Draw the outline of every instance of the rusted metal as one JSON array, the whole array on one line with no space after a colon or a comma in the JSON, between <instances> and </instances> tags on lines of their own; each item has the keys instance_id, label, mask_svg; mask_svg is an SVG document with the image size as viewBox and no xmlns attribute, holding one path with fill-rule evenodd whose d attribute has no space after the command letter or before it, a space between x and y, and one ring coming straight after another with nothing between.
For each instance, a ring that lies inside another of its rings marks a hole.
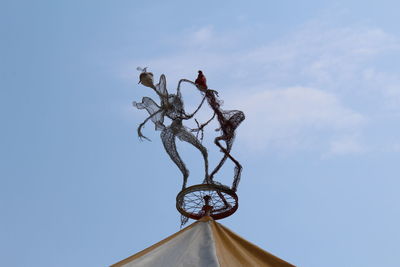
<instances>
[{"instance_id":1,"label":"rusted metal","mask_svg":"<svg viewBox=\"0 0 400 267\"><path fill-rule=\"evenodd\" d=\"M238 208L238 197L234 191L222 185L210 184L199 184L187 188L183 190L177 195L176 202L177 210L184 216L196 220L198 220L204 216L209 216L216 220L225 218L235 213Z\"/></svg>"}]
</instances>

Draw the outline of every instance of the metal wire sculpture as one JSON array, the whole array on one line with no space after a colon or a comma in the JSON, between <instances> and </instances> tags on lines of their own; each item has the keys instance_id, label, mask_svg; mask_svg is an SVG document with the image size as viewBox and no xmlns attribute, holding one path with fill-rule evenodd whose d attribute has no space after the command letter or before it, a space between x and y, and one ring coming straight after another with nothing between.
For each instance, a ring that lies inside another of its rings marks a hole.
<instances>
[{"instance_id":1,"label":"metal wire sculpture","mask_svg":"<svg viewBox=\"0 0 400 267\"><path fill-rule=\"evenodd\" d=\"M205 96L209 105L213 110L214 114L210 120L203 124L199 126L198 130L202 129L211 122L216 115L220 126L217 130L221 131L221 135L215 138L214 142L220 149L224 153L223 157L212 172L209 177L209 182L213 183L213 179L215 175L221 168L225 162L227 158L231 159L235 166L233 183L231 189L236 192L241 177L242 165L230 154L234 140L235 136L235 130L245 118L244 112L237 110L225 110L221 109L221 105L222 101L218 100L218 92L214 90L205 88L198 86L198 88ZM225 141L225 147L223 147L220 141Z\"/></svg>"},{"instance_id":2,"label":"metal wire sculpture","mask_svg":"<svg viewBox=\"0 0 400 267\"><path fill-rule=\"evenodd\" d=\"M180 90L180 85L183 80L179 83L176 94L169 94L166 87L166 80L165 75L161 75L159 83L154 86L153 81L153 74L144 69L140 75L140 83L151 88L157 93L160 98L160 105L159 105L149 97L143 97L142 102L141 103L133 102L134 106L139 109L146 109L150 116L145 119L139 126L137 130L139 138L151 140L142 134L142 129L148 120L152 120L155 125L155 130L161 130L161 138L166 152L167 152L171 159L178 167L182 173L183 177L183 182L182 189L186 188L187 180L189 176L189 171L178 153L176 146L176 136L182 141L188 142L198 149L202 154L204 160L205 176L206 180L208 177L208 155L207 150L196 137L183 126L182 121L187 120L193 117L204 103L204 98L196 110L191 114L186 114L184 108L182 97ZM171 125L165 126L163 122L165 116L172 120Z\"/></svg>"},{"instance_id":3,"label":"metal wire sculpture","mask_svg":"<svg viewBox=\"0 0 400 267\"><path fill-rule=\"evenodd\" d=\"M137 132L140 139L151 140L142 134L142 127L150 120L154 123L156 131L161 131L160 137L166 152L181 171L183 178L182 190L177 197L177 209L182 215L182 226L189 218L198 219L206 213L216 219L221 219L234 213L238 207L238 198L236 192L241 176L242 166L231 154L236 129L245 118L244 112L237 110L225 110L221 109L222 101L218 99L218 92L207 88L205 76L199 70L199 75L195 82L182 78L178 83L176 94L168 94L165 75L161 74L159 84L153 85L153 74L145 69L137 68L141 71L139 83L154 90L160 98L159 104L149 97L143 97L141 103L133 102L134 106L139 109L146 109L149 115L138 127ZM189 171L179 154L176 147L176 138L191 144L201 152L204 160L204 183L186 188L189 175ZM217 118L221 135L215 138L214 142L224 155L209 175L208 151L202 144L204 129L216 116ZM180 86L184 82L194 85L202 95L202 101L190 115L185 112ZM232 187L229 187L213 180L228 158L235 164ZM183 122L192 119L206 101L213 111L213 116L202 125L195 119L198 127L194 129L187 128ZM169 126L164 125L165 116L172 121ZM197 133L195 137L193 131Z\"/></svg>"}]
</instances>

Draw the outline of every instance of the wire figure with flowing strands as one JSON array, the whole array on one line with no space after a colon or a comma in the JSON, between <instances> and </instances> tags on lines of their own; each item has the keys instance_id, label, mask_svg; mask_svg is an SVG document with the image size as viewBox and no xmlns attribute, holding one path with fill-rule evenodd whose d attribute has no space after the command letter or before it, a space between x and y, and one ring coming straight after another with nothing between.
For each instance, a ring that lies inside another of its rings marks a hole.
<instances>
[{"instance_id":1,"label":"wire figure with flowing strands","mask_svg":"<svg viewBox=\"0 0 400 267\"><path fill-rule=\"evenodd\" d=\"M245 118L245 116L243 112L239 110L223 110L221 107L223 101L217 100L218 92L207 87L206 83L206 79L202 71L198 71L198 76L195 83L197 87L202 93L207 100L208 103L214 112L213 117L193 131L202 131L205 126L213 120L215 116L216 116L220 126L218 129L222 135L215 138L214 142L219 148L224 155L213 171L211 173L206 181L208 183L214 183L213 179L215 175L221 168L228 158L235 164L234 173L234 178L231 190L236 191L241 178L242 166L230 153L231 151L235 136L235 131L237 128ZM221 143L221 141L225 142L225 148Z\"/></svg>"},{"instance_id":2,"label":"wire figure with flowing strands","mask_svg":"<svg viewBox=\"0 0 400 267\"><path fill-rule=\"evenodd\" d=\"M142 71L139 83L151 88L156 92L160 99L160 106L154 100L149 97L143 97L142 102L141 103L133 102L133 106L139 109L146 109L149 115L138 127L137 132L140 139L145 139L150 141L151 140L142 134L142 129L149 119L155 124L155 130L161 131L160 137L166 152L181 171L183 176L183 182L182 189L186 188L189 172L179 154L176 147L176 137L183 141L191 144L201 152L204 160L205 180L208 180L208 155L207 150L195 136L183 125L182 121L191 119L201 107L205 100L205 96L202 100L200 104L194 112L190 114L185 113L180 87L182 82L189 82L193 84L193 82L183 79L179 81L176 94L169 94L166 87L166 79L164 74L160 75L160 82L156 85L153 84L153 73L147 72L147 68L137 68ZM171 119L172 123L168 126L164 126L164 117Z\"/></svg>"},{"instance_id":3,"label":"wire figure with flowing strands","mask_svg":"<svg viewBox=\"0 0 400 267\"><path fill-rule=\"evenodd\" d=\"M237 110L222 110L222 101L218 99L218 92L208 88L204 74L200 70L195 82L185 79L179 80L175 95L167 92L165 75L161 75L158 85L153 84L153 75L144 68L141 73L139 83L154 90L160 99L159 103L148 97L143 97L141 103L133 102L134 106L139 109L145 109L150 115L137 127L137 132L140 139L149 139L143 135L142 130L146 123L150 120L154 123L156 131L161 131L160 136L165 150L173 162L177 165L183 176L183 182L182 189L176 197L176 206L181 215L181 227L190 219L199 219L203 216L208 215L215 219L221 219L232 215L238 209L238 197L235 193L240 180L242 168L241 164L231 155L231 151L235 136L235 131L245 118L244 112ZM189 172L176 147L176 138L191 144L201 152L204 160L204 178L203 183L187 187ZM218 119L220 135L215 138L214 142L224 155L209 175L208 153L202 142L204 135L204 129L215 117ZM203 96L201 102L193 113L186 114L181 92L181 83L188 83L196 87ZM231 187L222 184L214 180L214 176L218 173L228 158L234 163L234 179ZM213 116L202 125L194 117L206 100L213 111ZM185 127L184 122L193 118L197 124L197 128L193 129ZM164 124L165 118L172 120L169 126ZM197 132L195 137L194 132Z\"/></svg>"}]
</instances>

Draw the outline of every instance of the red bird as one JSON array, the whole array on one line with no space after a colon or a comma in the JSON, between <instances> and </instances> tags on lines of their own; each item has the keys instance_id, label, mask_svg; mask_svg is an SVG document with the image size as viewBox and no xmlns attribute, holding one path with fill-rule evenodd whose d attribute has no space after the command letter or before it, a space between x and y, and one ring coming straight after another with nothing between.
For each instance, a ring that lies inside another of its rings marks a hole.
<instances>
[{"instance_id":1,"label":"red bird","mask_svg":"<svg viewBox=\"0 0 400 267\"><path fill-rule=\"evenodd\" d=\"M206 78L200 69L198 72L198 76L196 80L195 79L195 83L200 89L205 90L207 89Z\"/></svg>"}]
</instances>

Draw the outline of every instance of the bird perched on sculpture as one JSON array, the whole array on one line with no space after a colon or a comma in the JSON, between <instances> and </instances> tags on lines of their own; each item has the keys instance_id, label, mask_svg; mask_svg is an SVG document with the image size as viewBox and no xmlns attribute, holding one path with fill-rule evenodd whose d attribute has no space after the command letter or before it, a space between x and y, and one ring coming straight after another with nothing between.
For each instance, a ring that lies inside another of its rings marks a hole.
<instances>
[{"instance_id":1,"label":"bird perched on sculpture","mask_svg":"<svg viewBox=\"0 0 400 267\"><path fill-rule=\"evenodd\" d=\"M138 67L137 70L142 71L139 78L141 78L140 79L139 83L143 84L145 86L155 89L155 87L153 81L153 73L149 72L147 72L147 67L142 69L143 68Z\"/></svg>"},{"instance_id":2,"label":"bird perched on sculpture","mask_svg":"<svg viewBox=\"0 0 400 267\"><path fill-rule=\"evenodd\" d=\"M198 76L196 80L195 79L195 83L200 89L205 90L207 89L206 78L201 70L198 71Z\"/></svg>"}]
</instances>

